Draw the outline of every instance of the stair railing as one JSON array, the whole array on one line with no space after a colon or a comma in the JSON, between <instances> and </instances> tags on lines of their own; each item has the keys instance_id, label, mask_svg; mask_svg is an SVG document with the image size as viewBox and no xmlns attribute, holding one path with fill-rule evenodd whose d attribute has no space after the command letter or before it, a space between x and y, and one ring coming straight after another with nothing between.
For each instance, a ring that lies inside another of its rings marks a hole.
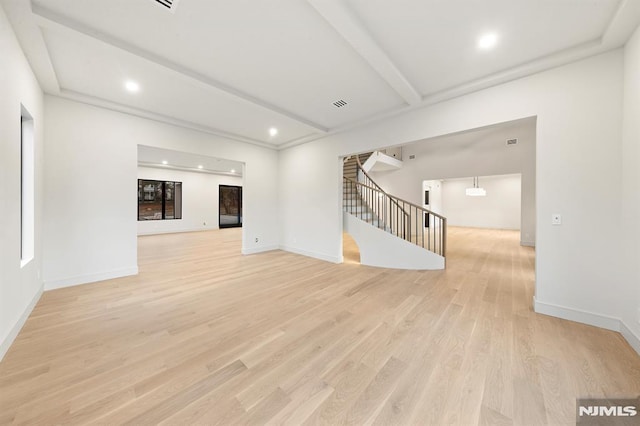
<instances>
[{"instance_id":1,"label":"stair railing","mask_svg":"<svg viewBox=\"0 0 640 426\"><path fill-rule=\"evenodd\" d=\"M383 230L444 257L446 250L446 217L422 207L389 194L382 189L369 175L363 168L359 154L355 156L357 167L356 180L344 176L344 210L362 219Z\"/></svg>"},{"instance_id":2,"label":"stair railing","mask_svg":"<svg viewBox=\"0 0 640 426\"><path fill-rule=\"evenodd\" d=\"M382 218L388 218L388 224L390 229L394 229L397 231L394 234L406 240L411 234L411 222L409 219L409 215L400 205L389 196L389 204L385 205L382 214ZM356 156L357 172L357 181L367 186L375 188L382 194L387 194L369 175L364 169L359 155ZM362 187L367 202L373 202L378 207L377 203L371 199L371 192ZM379 198L385 198L384 196L378 195ZM374 153L371 153L366 157L368 158Z\"/></svg>"},{"instance_id":3,"label":"stair railing","mask_svg":"<svg viewBox=\"0 0 640 426\"><path fill-rule=\"evenodd\" d=\"M445 217L422 207L387 193L378 186L369 185L359 182L347 177L343 177L343 205L346 212L383 230L405 240L444 257L446 252L446 221Z\"/></svg>"}]
</instances>

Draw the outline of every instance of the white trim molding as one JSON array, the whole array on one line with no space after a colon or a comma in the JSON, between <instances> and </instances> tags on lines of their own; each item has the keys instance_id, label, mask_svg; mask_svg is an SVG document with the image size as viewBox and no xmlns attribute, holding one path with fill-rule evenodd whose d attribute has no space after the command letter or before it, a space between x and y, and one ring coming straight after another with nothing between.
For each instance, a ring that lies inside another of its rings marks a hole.
<instances>
[{"instance_id":1,"label":"white trim molding","mask_svg":"<svg viewBox=\"0 0 640 426\"><path fill-rule=\"evenodd\" d=\"M199 232L203 232L217 230L222 229L217 226L210 226L212 227L206 226L208 227L194 228L183 228L162 230L142 231L138 231L137 236L147 236L167 234L186 233Z\"/></svg>"},{"instance_id":2,"label":"white trim molding","mask_svg":"<svg viewBox=\"0 0 640 426\"><path fill-rule=\"evenodd\" d=\"M618 332L620 332L620 319L577 309L539 301L534 297L534 312L573 321L606 329Z\"/></svg>"},{"instance_id":3,"label":"white trim molding","mask_svg":"<svg viewBox=\"0 0 640 426\"><path fill-rule=\"evenodd\" d=\"M636 352L640 355L640 336L636 335L626 324L623 320L620 323L621 328L620 332L625 339Z\"/></svg>"},{"instance_id":4,"label":"white trim molding","mask_svg":"<svg viewBox=\"0 0 640 426\"><path fill-rule=\"evenodd\" d=\"M566 307L540 301L534 296L533 300L534 310L537 313L552 316L558 318L577 322L609 330L619 332L636 352L640 355L640 337L635 334L631 330L621 319L578 309Z\"/></svg>"},{"instance_id":5,"label":"white trim molding","mask_svg":"<svg viewBox=\"0 0 640 426\"><path fill-rule=\"evenodd\" d=\"M281 245L279 248L284 251L305 256L332 263L343 263L343 256L336 256L320 253L313 252L301 249L300 249L285 245Z\"/></svg>"},{"instance_id":6,"label":"white trim molding","mask_svg":"<svg viewBox=\"0 0 640 426\"><path fill-rule=\"evenodd\" d=\"M77 276L53 281L45 281L44 286L44 290L47 291L80 285L117 278L129 276L138 274L138 268L136 265L135 267L125 268L98 273Z\"/></svg>"},{"instance_id":7,"label":"white trim molding","mask_svg":"<svg viewBox=\"0 0 640 426\"><path fill-rule=\"evenodd\" d=\"M280 249L278 248L280 247L273 245L275 246L268 246L252 248L247 248L243 247L241 251L243 255L248 255L261 253L276 250Z\"/></svg>"},{"instance_id":8,"label":"white trim molding","mask_svg":"<svg viewBox=\"0 0 640 426\"><path fill-rule=\"evenodd\" d=\"M3 339L0 343L0 362L2 360L8 351L24 325L31 314L37 303L42 295L44 290L42 285L29 304L24 311L18 320L11 329L8 334Z\"/></svg>"}]
</instances>

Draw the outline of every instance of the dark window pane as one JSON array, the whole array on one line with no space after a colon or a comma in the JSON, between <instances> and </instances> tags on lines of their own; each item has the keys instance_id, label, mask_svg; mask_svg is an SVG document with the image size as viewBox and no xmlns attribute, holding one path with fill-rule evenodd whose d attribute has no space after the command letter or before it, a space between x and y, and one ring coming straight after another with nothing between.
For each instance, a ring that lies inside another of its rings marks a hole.
<instances>
[{"instance_id":1,"label":"dark window pane","mask_svg":"<svg viewBox=\"0 0 640 426\"><path fill-rule=\"evenodd\" d=\"M139 180L139 194L138 217L139 220L155 220L162 219L162 182L143 180Z\"/></svg>"},{"instance_id":2,"label":"dark window pane","mask_svg":"<svg viewBox=\"0 0 640 426\"><path fill-rule=\"evenodd\" d=\"M182 219L182 184L179 182L175 182L174 195L174 218L177 219Z\"/></svg>"},{"instance_id":3,"label":"dark window pane","mask_svg":"<svg viewBox=\"0 0 640 426\"><path fill-rule=\"evenodd\" d=\"M175 217L174 200L175 182L165 182L165 219L174 219Z\"/></svg>"},{"instance_id":4,"label":"dark window pane","mask_svg":"<svg viewBox=\"0 0 640 426\"><path fill-rule=\"evenodd\" d=\"M182 218L181 192L182 186L180 182L163 182L161 181L138 179L138 220L149 220L178 219Z\"/></svg>"}]
</instances>

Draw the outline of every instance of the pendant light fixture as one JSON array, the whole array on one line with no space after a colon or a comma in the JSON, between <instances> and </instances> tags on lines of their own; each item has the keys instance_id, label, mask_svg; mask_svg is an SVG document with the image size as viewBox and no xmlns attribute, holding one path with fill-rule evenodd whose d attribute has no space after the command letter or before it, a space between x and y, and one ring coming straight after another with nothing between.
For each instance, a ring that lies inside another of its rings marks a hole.
<instances>
[{"instance_id":1,"label":"pendant light fixture","mask_svg":"<svg viewBox=\"0 0 640 426\"><path fill-rule=\"evenodd\" d=\"M483 188L479 187L479 182L478 177L474 177L473 180L473 187L469 188L466 189L466 195L469 196L486 196L486 190Z\"/></svg>"}]
</instances>

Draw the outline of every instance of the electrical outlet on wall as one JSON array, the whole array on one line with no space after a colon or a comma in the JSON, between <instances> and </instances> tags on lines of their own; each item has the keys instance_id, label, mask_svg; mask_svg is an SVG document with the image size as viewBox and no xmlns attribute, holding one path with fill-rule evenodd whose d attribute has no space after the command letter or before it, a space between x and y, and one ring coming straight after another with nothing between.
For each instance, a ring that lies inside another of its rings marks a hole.
<instances>
[{"instance_id":1,"label":"electrical outlet on wall","mask_svg":"<svg viewBox=\"0 0 640 426\"><path fill-rule=\"evenodd\" d=\"M255 239L255 243L258 243L259 242L259 238L257 236Z\"/></svg>"},{"instance_id":2,"label":"electrical outlet on wall","mask_svg":"<svg viewBox=\"0 0 640 426\"><path fill-rule=\"evenodd\" d=\"M552 225L561 225L562 223L562 218L561 214L555 213L557 214L552 214Z\"/></svg>"}]
</instances>

